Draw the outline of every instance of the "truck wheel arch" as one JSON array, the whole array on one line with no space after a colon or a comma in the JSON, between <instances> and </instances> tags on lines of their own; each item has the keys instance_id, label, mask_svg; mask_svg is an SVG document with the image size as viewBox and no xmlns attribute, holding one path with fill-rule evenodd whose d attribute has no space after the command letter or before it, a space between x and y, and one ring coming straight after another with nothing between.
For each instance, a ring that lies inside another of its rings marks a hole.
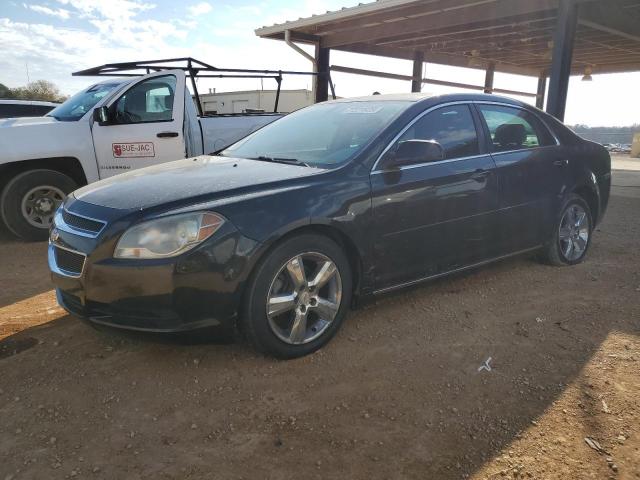
<instances>
[{"instance_id":1,"label":"truck wheel arch","mask_svg":"<svg viewBox=\"0 0 640 480\"><path fill-rule=\"evenodd\" d=\"M80 160L74 157L54 157L48 158L33 159L13 162L0 165L0 192L10 180L17 175L27 170L44 169L54 170L67 175L73 179L78 186L82 186L87 185L87 178Z\"/></svg>"}]
</instances>

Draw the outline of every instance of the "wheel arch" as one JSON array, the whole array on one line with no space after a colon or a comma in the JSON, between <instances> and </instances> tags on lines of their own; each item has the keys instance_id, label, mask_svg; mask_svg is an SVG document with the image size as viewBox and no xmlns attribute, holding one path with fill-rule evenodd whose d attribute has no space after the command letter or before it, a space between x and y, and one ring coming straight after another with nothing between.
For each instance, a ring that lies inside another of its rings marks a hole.
<instances>
[{"instance_id":1,"label":"wheel arch","mask_svg":"<svg viewBox=\"0 0 640 480\"><path fill-rule=\"evenodd\" d=\"M587 171L581 181L576 184L570 191L570 192L578 195L583 198L588 205L591 213L594 226L598 224L600 220L601 200L601 196L595 175L591 172Z\"/></svg>"},{"instance_id":2,"label":"wheel arch","mask_svg":"<svg viewBox=\"0 0 640 480\"><path fill-rule=\"evenodd\" d=\"M359 295L362 283L363 271L362 256L355 243L351 237L341 229L333 225L324 223L308 223L303 225L297 224L292 225L289 229L264 244L256 259L251 266L251 268L246 278L248 285L255 274L259 265L267 256L271 251L284 241L292 237L304 234L320 235L329 238L339 245L345 251L352 273L352 286L353 298L356 299Z\"/></svg>"},{"instance_id":3,"label":"wheel arch","mask_svg":"<svg viewBox=\"0 0 640 480\"><path fill-rule=\"evenodd\" d=\"M53 157L49 158L44 158L27 160L12 162L0 165L0 192L8 182L14 177L19 174L29 170L44 169L53 170L67 175L73 179L79 187L87 184L87 178L81 163L79 159L74 157Z\"/></svg>"}]
</instances>

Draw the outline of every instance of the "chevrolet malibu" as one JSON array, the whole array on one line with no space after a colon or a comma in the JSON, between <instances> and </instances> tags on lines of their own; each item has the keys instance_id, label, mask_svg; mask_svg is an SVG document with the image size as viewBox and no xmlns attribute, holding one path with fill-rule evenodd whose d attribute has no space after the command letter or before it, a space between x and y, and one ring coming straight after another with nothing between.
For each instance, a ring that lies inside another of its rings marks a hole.
<instances>
[{"instance_id":1,"label":"chevrolet malibu","mask_svg":"<svg viewBox=\"0 0 640 480\"><path fill-rule=\"evenodd\" d=\"M487 95L454 95L435 97L414 94L337 100L305 108L272 123L221 152L133 171L89 185L70 195L56 213L50 235L48 259L59 302L66 310L95 324L152 332L175 332L211 327L238 328L258 350L280 358L299 357L321 348L336 334L348 311L357 301L515 255L534 252L553 266L575 265L585 259L595 227L603 217L610 192L610 156L602 146L583 140L546 113L513 100Z\"/></svg>"}]
</instances>

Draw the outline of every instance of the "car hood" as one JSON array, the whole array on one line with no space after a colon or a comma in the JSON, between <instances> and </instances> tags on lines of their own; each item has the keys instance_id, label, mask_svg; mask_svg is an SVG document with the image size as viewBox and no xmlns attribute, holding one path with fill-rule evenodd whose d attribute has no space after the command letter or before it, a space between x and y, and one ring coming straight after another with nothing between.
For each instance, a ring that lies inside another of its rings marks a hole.
<instances>
[{"instance_id":1,"label":"car hood","mask_svg":"<svg viewBox=\"0 0 640 480\"><path fill-rule=\"evenodd\" d=\"M309 167L235 158L208 156L201 156L166 163L121 174L89 185L74 192L74 197L83 202L105 207L122 210L146 209L158 206L179 207L186 203L200 203L240 195L244 195L271 188L277 182L305 177L321 172L325 170Z\"/></svg>"},{"instance_id":2,"label":"car hood","mask_svg":"<svg viewBox=\"0 0 640 480\"><path fill-rule=\"evenodd\" d=\"M55 118L42 116L40 117L28 117L12 118L0 119L0 128L21 127L25 127L33 125L46 125L54 123L59 123Z\"/></svg>"}]
</instances>

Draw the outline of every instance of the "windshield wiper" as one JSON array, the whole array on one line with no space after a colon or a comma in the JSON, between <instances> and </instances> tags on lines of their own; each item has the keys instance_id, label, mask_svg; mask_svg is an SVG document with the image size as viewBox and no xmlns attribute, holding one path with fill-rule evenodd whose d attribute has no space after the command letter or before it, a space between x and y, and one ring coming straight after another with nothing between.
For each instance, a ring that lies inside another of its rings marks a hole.
<instances>
[{"instance_id":1,"label":"windshield wiper","mask_svg":"<svg viewBox=\"0 0 640 480\"><path fill-rule=\"evenodd\" d=\"M253 157L249 159L269 162L278 163L297 165L308 167L311 167L308 163L292 158L273 157L265 156L259 156L257 157Z\"/></svg>"}]
</instances>

